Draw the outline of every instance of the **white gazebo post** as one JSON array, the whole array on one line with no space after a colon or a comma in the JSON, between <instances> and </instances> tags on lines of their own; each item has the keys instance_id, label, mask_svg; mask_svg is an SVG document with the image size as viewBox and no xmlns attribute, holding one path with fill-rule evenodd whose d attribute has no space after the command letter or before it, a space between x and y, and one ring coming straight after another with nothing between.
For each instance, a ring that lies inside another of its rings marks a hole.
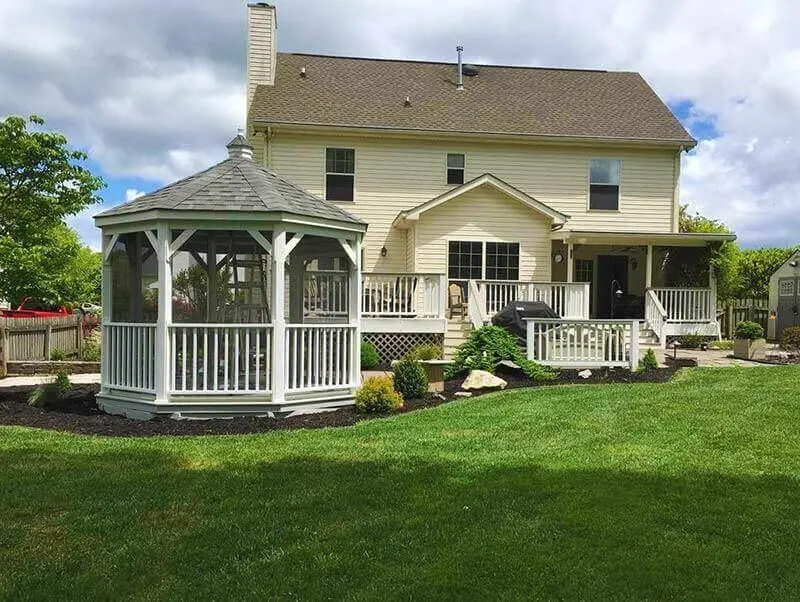
<instances>
[{"instance_id":1,"label":"white gazebo post","mask_svg":"<svg viewBox=\"0 0 800 602\"><path fill-rule=\"evenodd\" d=\"M175 367L171 365L169 331L172 320L172 260L170 254L170 230L167 224L159 223L157 230L157 236L153 245L156 253L158 264L158 316L156 328L155 351L155 401L164 402L168 401L169 393L170 374Z\"/></svg>"},{"instance_id":2,"label":"white gazebo post","mask_svg":"<svg viewBox=\"0 0 800 602\"><path fill-rule=\"evenodd\" d=\"M271 301L273 341L272 348L272 402L281 403L285 402L286 379L286 325L284 313L285 291L286 228L282 226L276 226L273 232L271 263Z\"/></svg>"},{"instance_id":3,"label":"white gazebo post","mask_svg":"<svg viewBox=\"0 0 800 602\"><path fill-rule=\"evenodd\" d=\"M102 313L101 322L101 387L104 392L108 390L109 369L111 358L111 354L108 325L112 320L112 272L111 255L119 235L103 235L101 294Z\"/></svg>"},{"instance_id":4,"label":"white gazebo post","mask_svg":"<svg viewBox=\"0 0 800 602\"><path fill-rule=\"evenodd\" d=\"M347 241L340 240L341 245L347 253L349 260L349 299L348 322L353 328L354 342L351 346L351 364L350 385L359 386L361 381L360 360L361 318L361 304L362 292L361 269L362 235L356 234L350 246ZM347 252L349 246L350 252Z\"/></svg>"}]
</instances>

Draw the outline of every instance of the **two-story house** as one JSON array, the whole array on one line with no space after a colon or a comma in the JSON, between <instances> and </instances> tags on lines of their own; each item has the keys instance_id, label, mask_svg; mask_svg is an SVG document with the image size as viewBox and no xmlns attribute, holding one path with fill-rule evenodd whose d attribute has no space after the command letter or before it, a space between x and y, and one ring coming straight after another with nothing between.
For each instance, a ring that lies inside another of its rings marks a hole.
<instances>
[{"instance_id":1,"label":"two-story house","mask_svg":"<svg viewBox=\"0 0 800 602\"><path fill-rule=\"evenodd\" d=\"M555 291L544 283L588 283L588 315L581 299L571 317L645 317L648 291L652 292L651 315L663 309L669 325L649 324L653 341L684 331L717 334L713 275L708 269L707 247L729 236L680 234L678 223L681 154L697 144L638 73L465 64L445 63L278 53L276 8L261 2L248 7L248 133L255 150L255 160L303 188L363 219L369 224L364 246L363 271L395 276L438 273L448 276L448 300L469 302L469 280L475 281L483 296L481 320L486 320L509 300L530 295L564 306L568 296L583 295L583 287L563 287ZM691 273L696 281L686 280L685 261L705 262ZM451 323L448 352L464 327ZM695 247L698 253L676 252L676 247ZM386 323L366 328L385 330Z\"/></svg>"},{"instance_id":2,"label":"two-story house","mask_svg":"<svg viewBox=\"0 0 800 602\"><path fill-rule=\"evenodd\" d=\"M717 334L715 283L710 261L714 247L732 235L679 233L679 188L681 155L696 143L638 73L462 64L460 47L453 63L338 57L278 52L276 8L268 3L248 5L247 76L247 130L228 143L229 157L211 168L96 216L103 233L103 388L98 400L109 411L144 417L160 414L195 416L295 411L350 403L359 381L358 342L373 341L386 362L424 341L441 344L446 358L471 329L483 325L511 302L542 301L559 317L526 323L530 359L557 366L635 365L639 343L660 344L678 333Z\"/></svg>"}]
</instances>

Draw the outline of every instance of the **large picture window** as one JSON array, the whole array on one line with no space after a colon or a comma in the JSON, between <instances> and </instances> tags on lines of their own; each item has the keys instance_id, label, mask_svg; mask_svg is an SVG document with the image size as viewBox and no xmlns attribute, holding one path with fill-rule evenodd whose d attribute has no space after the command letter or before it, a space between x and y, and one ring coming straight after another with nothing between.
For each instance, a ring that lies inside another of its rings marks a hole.
<instances>
[{"instance_id":1,"label":"large picture window","mask_svg":"<svg viewBox=\"0 0 800 602\"><path fill-rule=\"evenodd\" d=\"M355 149L333 148L326 148L326 182L325 199L332 201L354 201Z\"/></svg>"},{"instance_id":2,"label":"large picture window","mask_svg":"<svg viewBox=\"0 0 800 602\"><path fill-rule=\"evenodd\" d=\"M620 160L607 159L592 159L590 163L589 209L594 210L619 210L619 202Z\"/></svg>"},{"instance_id":3,"label":"large picture window","mask_svg":"<svg viewBox=\"0 0 800 602\"><path fill-rule=\"evenodd\" d=\"M520 247L519 243L468 241L450 241L448 245L448 278L452 280L466 281L471 279L478 280L482 279L493 280L519 280Z\"/></svg>"},{"instance_id":4,"label":"large picture window","mask_svg":"<svg viewBox=\"0 0 800 602\"><path fill-rule=\"evenodd\" d=\"M519 243L491 242L486 242L486 279L491 280L519 280Z\"/></svg>"}]
</instances>

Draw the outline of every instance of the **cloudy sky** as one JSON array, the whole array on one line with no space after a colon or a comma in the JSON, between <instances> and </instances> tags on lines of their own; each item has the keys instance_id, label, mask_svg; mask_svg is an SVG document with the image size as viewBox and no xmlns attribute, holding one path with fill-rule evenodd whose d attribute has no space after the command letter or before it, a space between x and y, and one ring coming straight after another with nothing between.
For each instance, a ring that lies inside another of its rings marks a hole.
<instances>
[{"instance_id":1,"label":"cloudy sky","mask_svg":"<svg viewBox=\"0 0 800 602\"><path fill-rule=\"evenodd\" d=\"M468 62L639 70L701 143L684 161L681 194L692 209L723 220L737 231L744 246L800 243L800 3L790 0L649 0L561 0L554 2L463 0L277 0L279 50L397 58L453 60L455 43L463 43ZM65 132L72 143L90 153L92 168L109 182L104 205L111 206L211 164L224 156L224 144L244 121L245 2L241 0L35 0L1 0L0 5L0 115L38 113L46 118L48 126ZM89 218L102 208L95 207L72 221L86 241L96 247L98 238Z\"/></svg>"}]
</instances>

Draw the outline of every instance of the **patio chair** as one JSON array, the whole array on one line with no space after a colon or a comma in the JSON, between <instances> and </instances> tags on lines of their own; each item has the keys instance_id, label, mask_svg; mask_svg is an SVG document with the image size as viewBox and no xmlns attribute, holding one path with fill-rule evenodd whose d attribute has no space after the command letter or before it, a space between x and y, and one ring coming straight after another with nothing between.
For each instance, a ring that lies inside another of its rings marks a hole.
<instances>
[{"instance_id":1,"label":"patio chair","mask_svg":"<svg viewBox=\"0 0 800 602\"><path fill-rule=\"evenodd\" d=\"M459 314L462 318L466 316L467 306L464 300L463 288L458 283L451 283L448 288L449 298L449 315L451 320L455 314Z\"/></svg>"}]
</instances>

